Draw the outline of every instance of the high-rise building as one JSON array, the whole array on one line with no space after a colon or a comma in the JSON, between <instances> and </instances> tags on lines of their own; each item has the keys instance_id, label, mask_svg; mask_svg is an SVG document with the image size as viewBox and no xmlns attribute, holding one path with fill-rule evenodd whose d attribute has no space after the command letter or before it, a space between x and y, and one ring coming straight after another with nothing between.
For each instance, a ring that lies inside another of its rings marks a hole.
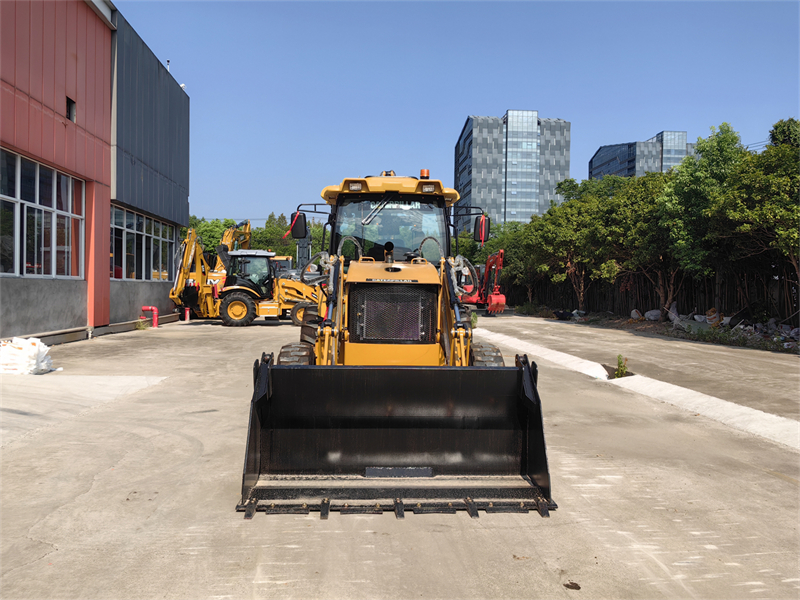
<instances>
[{"instance_id":1,"label":"high-rise building","mask_svg":"<svg viewBox=\"0 0 800 600\"><path fill-rule=\"evenodd\" d=\"M462 197L455 208L456 222L460 229L471 229L469 217L458 217L468 212L469 207L481 207L495 223L528 222L532 216L545 213L552 203L561 200L554 188L561 181L569 177L570 143L570 123L564 120L539 118L538 111L508 110L502 118L492 117L468 116L455 147L454 187Z\"/></svg>"},{"instance_id":2,"label":"high-rise building","mask_svg":"<svg viewBox=\"0 0 800 600\"><path fill-rule=\"evenodd\" d=\"M695 145L687 142L687 132L663 131L647 141L601 146L589 162L589 179L596 179L607 175L630 176L641 176L648 172L665 172L677 165L687 156L694 154Z\"/></svg>"}]
</instances>

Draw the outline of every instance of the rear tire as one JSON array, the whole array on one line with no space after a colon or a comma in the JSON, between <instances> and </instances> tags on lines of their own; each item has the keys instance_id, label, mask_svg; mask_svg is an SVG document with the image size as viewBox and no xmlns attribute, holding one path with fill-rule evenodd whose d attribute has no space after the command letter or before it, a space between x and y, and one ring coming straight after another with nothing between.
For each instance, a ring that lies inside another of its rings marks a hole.
<instances>
[{"instance_id":1,"label":"rear tire","mask_svg":"<svg viewBox=\"0 0 800 600\"><path fill-rule=\"evenodd\" d=\"M221 303L220 310L220 316L225 326L240 327L249 325L256 318L256 308L255 303L252 297L242 292L232 292L224 297Z\"/></svg>"},{"instance_id":2,"label":"rear tire","mask_svg":"<svg viewBox=\"0 0 800 600\"><path fill-rule=\"evenodd\" d=\"M504 361L501 353L499 349L491 344L483 343L471 343L470 362L471 366L482 367L504 367Z\"/></svg>"},{"instance_id":3,"label":"rear tire","mask_svg":"<svg viewBox=\"0 0 800 600\"><path fill-rule=\"evenodd\" d=\"M300 336L300 342L312 345L316 345L317 336L317 332L319 325L309 322L318 318L318 305L311 305L304 310Z\"/></svg>"},{"instance_id":4,"label":"rear tire","mask_svg":"<svg viewBox=\"0 0 800 600\"><path fill-rule=\"evenodd\" d=\"M299 302L292 307L290 315L292 322L297 326L303 326L303 316L305 312L308 308L312 306L316 306L315 304L307 302Z\"/></svg>"},{"instance_id":5,"label":"rear tire","mask_svg":"<svg viewBox=\"0 0 800 600\"><path fill-rule=\"evenodd\" d=\"M308 366L315 364L315 359L313 351L313 347L308 344L302 343L296 343L283 346L280 351L277 361L277 365L300 366Z\"/></svg>"}]
</instances>

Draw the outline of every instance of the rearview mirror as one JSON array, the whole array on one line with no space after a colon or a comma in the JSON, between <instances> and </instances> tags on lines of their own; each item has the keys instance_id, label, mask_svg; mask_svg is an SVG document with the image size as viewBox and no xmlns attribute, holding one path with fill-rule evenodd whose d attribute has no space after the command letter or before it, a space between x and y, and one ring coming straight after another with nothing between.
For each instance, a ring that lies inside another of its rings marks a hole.
<instances>
[{"instance_id":1,"label":"rearview mirror","mask_svg":"<svg viewBox=\"0 0 800 600\"><path fill-rule=\"evenodd\" d=\"M474 235L474 241L479 242L484 242L488 240L490 231L490 217L484 215L476 217L473 231Z\"/></svg>"},{"instance_id":2,"label":"rearview mirror","mask_svg":"<svg viewBox=\"0 0 800 600\"><path fill-rule=\"evenodd\" d=\"M306 237L307 227L305 214L301 212L291 214L291 220L292 224L291 229L291 234L293 239L302 239Z\"/></svg>"}]
</instances>

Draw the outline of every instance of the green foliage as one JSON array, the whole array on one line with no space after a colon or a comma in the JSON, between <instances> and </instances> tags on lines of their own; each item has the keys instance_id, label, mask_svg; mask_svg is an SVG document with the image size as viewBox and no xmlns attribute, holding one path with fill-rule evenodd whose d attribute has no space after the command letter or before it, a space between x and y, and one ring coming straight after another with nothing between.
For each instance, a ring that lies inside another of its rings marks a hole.
<instances>
[{"instance_id":1,"label":"green foliage","mask_svg":"<svg viewBox=\"0 0 800 600\"><path fill-rule=\"evenodd\" d=\"M263 227L256 227L251 230L251 248L274 251L278 255L296 256L296 241L289 235L284 238L284 236L289 229L289 222L284 214L277 216L271 212Z\"/></svg>"},{"instance_id":2,"label":"green foliage","mask_svg":"<svg viewBox=\"0 0 800 600\"><path fill-rule=\"evenodd\" d=\"M478 323L478 316L477 312L472 311L470 315L471 328L476 328Z\"/></svg>"},{"instance_id":3,"label":"green foliage","mask_svg":"<svg viewBox=\"0 0 800 600\"><path fill-rule=\"evenodd\" d=\"M675 258L681 269L690 275L706 277L712 275L718 270L727 270L737 252L735 241L720 234L726 231L725 223L714 218L715 208L729 201L735 193L735 176L742 164L747 158L748 152L741 144L739 136L729 124L723 122L718 131L711 127L712 135L705 139L697 139L696 150L700 158L686 157L657 200L661 223L670 233L666 248Z\"/></svg>"},{"instance_id":4,"label":"green foliage","mask_svg":"<svg viewBox=\"0 0 800 600\"><path fill-rule=\"evenodd\" d=\"M769 136L770 144L774 146L787 145L796 150L800 148L800 122L793 118L786 120L781 120L776 123L771 130Z\"/></svg>"},{"instance_id":5,"label":"green foliage","mask_svg":"<svg viewBox=\"0 0 800 600\"><path fill-rule=\"evenodd\" d=\"M617 368L615 371L615 378L620 378L626 376L628 372L627 363L628 359L626 358L623 359L623 357L620 353L617 358Z\"/></svg>"},{"instance_id":6,"label":"green foliage","mask_svg":"<svg viewBox=\"0 0 800 600\"><path fill-rule=\"evenodd\" d=\"M610 176L599 180L588 180L577 184L572 178L558 184L557 191L567 199L563 204L551 207L542 218L533 218L524 236L526 253L532 260L532 266L539 275L545 276L555 283L569 280L576 294L580 311L584 309L585 296L592 282L599 279L614 281L619 269L611 251L618 237L613 232L613 223L608 219L614 212L608 210L609 203L618 189L629 184L624 178Z\"/></svg>"},{"instance_id":7,"label":"green foliage","mask_svg":"<svg viewBox=\"0 0 800 600\"><path fill-rule=\"evenodd\" d=\"M145 330L151 327L151 324L149 320L145 319L139 319L135 324L135 329L138 330Z\"/></svg>"}]
</instances>

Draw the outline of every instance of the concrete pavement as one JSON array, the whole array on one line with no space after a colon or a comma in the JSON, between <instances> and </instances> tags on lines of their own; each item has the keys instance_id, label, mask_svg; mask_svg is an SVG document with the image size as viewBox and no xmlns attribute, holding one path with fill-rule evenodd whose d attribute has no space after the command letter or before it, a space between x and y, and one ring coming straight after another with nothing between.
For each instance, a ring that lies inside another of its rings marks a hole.
<instances>
[{"instance_id":1,"label":"concrete pavement","mask_svg":"<svg viewBox=\"0 0 800 600\"><path fill-rule=\"evenodd\" d=\"M254 359L298 338L299 330L286 323L259 322L245 329L224 328L214 322L194 321L55 347L50 352L61 372L35 377L2 376L2 506L0 589L3 598L535 598L566 597L620 598L797 598L800 593L798 525L800 454L783 446L542 360L539 377L554 498L560 506L548 520L535 515L411 515L399 522L392 514L352 516L335 514L326 522L312 516L258 516L247 522L233 509L239 498ZM713 347L602 330L590 335L521 318L502 319L480 326L607 363L624 353L634 373L680 375L688 387L790 417L798 413L787 390L797 385L796 372L773 368L789 356ZM737 371L749 371L738 385L721 383ZM516 348L507 344L500 347L509 365Z\"/></svg>"}]
</instances>

